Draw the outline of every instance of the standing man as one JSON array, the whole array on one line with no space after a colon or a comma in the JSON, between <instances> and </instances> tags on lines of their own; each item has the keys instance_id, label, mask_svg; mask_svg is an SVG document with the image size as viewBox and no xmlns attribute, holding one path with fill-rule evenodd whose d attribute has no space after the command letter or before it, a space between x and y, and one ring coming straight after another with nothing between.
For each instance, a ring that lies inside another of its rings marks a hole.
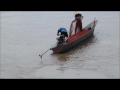
<instances>
[{"instance_id":1,"label":"standing man","mask_svg":"<svg viewBox=\"0 0 120 90\"><path fill-rule=\"evenodd\" d=\"M76 23L75 32L75 34L78 28L81 32L82 30L82 21L83 17L80 13L76 13L78 14L75 14L75 19L77 22Z\"/></svg>"}]
</instances>

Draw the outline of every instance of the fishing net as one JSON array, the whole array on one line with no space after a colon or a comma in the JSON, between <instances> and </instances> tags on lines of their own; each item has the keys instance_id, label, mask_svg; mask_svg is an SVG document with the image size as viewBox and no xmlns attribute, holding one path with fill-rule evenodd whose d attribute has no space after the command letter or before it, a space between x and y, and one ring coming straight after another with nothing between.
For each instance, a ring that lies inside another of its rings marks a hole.
<instances>
[{"instance_id":1,"label":"fishing net","mask_svg":"<svg viewBox=\"0 0 120 90\"><path fill-rule=\"evenodd\" d=\"M87 29L83 29L81 32L80 29L77 27L76 26L77 20L73 20L75 21L72 21L69 32L69 37L67 41L68 43L78 38L87 32L89 31ZM76 32L75 34L75 30L76 28Z\"/></svg>"}]
</instances>

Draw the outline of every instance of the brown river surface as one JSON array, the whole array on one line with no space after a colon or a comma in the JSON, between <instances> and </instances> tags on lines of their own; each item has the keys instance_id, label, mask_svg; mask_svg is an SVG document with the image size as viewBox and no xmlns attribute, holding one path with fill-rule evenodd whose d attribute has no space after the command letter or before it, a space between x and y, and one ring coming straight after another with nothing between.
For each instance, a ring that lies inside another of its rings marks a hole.
<instances>
[{"instance_id":1,"label":"brown river surface","mask_svg":"<svg viewBox=\"0 0 120 90\"><path fill-rule=\"evenodd\" d=\"M43 55L42 60L38 55L43 53L50 48L56 43L57 31L60 27L65 27L69 32L70 25L72 20L74 20L74 11L1 11L0 14L0 78L6 78L4 79L11 78L20 79L29 78L42 79L46 78L49 79L53 78L62 79L67 78L71 79L96 78L120 78L120 50L119 46L120 30L120 12L114 11L93 11L95 12L89 11L82 11L80 12L84 17L82 21L83 23L83 27L84 27L94 20L95 16L98 21L98 22L95 28L94 35L89 39L80 45L79 45L72 49L64 53L53 53L53 51L49 50L48 52Z\"/></svg>"}]
</instances>

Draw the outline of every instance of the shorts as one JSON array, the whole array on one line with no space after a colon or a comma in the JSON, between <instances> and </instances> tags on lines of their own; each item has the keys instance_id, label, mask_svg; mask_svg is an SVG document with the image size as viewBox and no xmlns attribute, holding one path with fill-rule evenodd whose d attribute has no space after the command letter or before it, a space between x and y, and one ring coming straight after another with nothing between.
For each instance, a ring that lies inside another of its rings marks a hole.
<instances>
[{"instance_id":1,"label":"shorts","mask_svg":"<svg viewBox=\"0 0 120 90\"><path fill-rule=\"evenodd\" d=\"M65 36L61 35L62 36L55 38L60 42L64 42L65 38Z\"/></svg>"},{"instance_id":2,"label":"shorts","mask_svg":"<svg viewBox=\"0 0 120 90\"><path fill-rule=\"evenodd\" d=\"M67 32L61 32L61 35L64 35L65 37L69 37L68 36Z\"/></svg>"}]
</instances>

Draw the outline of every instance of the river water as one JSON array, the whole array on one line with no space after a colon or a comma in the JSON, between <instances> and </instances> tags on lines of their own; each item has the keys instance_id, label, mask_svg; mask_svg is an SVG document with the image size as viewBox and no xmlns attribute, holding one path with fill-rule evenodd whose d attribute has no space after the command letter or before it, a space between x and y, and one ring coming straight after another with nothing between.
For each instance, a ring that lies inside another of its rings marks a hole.
<instances>
[{"instance_id":1,"label":"river water","mask_svg":"<svg viewBox=\"0 0 120 90\"><path fill-rule=\"evenodd\" d=\"M50 50L46 53L43 55L42 60L39 56L39 54L42 54L56 43L57 31L60 27L65 27L69 32L70 25L72 20L74 20L74 11L1 11L0 14L0 50L0 78L4 78L4 79L8 78L21 79L28 78L39 79L43 78L42 79L46 78L49 79L53 78L62 79L66 78L73 79L78 78L76 79L91 78L120 78L120 52L119 48L120 20L120 12L114 11L80 11L80 12L84 17L82 21L83 23L83 27L84 27L94 20L95 16L98 21L98 23L95 29L93 37L92 37L88 40L72 49L64 53L54 53Z\"/></svg>"}]
</instances>

